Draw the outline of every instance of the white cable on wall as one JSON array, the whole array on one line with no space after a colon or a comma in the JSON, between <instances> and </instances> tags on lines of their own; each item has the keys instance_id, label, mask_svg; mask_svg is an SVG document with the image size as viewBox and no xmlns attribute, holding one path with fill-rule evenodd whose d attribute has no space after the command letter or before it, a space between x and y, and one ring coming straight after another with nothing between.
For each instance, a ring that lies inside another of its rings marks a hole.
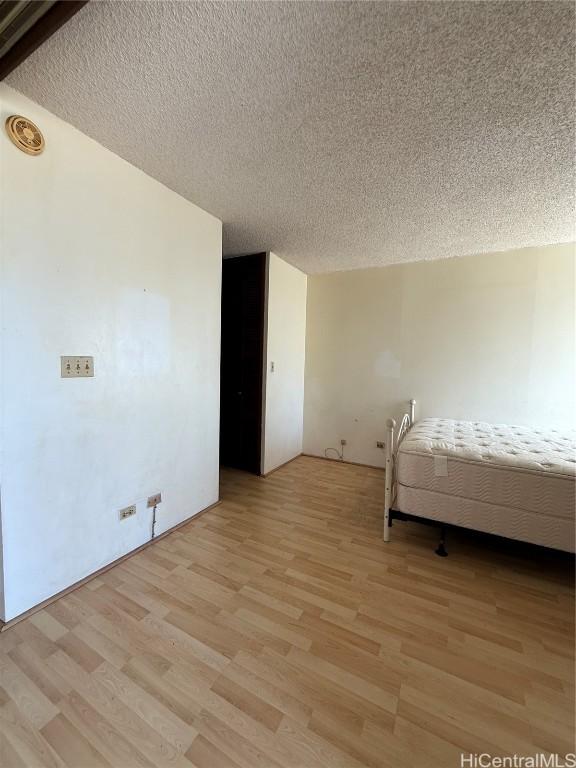
<instances>
[{"instance_id":1,"label":"white cable on wall","mask_svg":"<svg viewBox=\"0 0 576 768\"><path fill-rule=\"evenodd\" d=\"M341 451L335 448L326 448L325 451L325 457L328 458L332 458L327 454L331 451L335 452L339 460L342 461L344 460L344 446L343 446Z\"/></svg>"}]
</instances>

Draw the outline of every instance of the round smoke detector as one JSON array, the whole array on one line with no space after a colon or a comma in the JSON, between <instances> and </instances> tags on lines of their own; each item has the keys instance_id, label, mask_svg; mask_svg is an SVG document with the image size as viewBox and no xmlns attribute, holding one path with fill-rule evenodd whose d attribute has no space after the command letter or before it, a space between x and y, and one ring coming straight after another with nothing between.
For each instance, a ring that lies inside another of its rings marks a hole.
<instances>
[{"instance_id":1,"label":"round smoke detector","mask_svg":"<svg viewBox=\"0 0 576 768\"><path fill-rule=\"evenodd\" d=\"M31 120L19 115L13 115L8 117L5 124L8 135L13 143L22 151L31 155L38 155L44 150L45 144L44 138L38 127Z\"/></svg>"}]
</instances>

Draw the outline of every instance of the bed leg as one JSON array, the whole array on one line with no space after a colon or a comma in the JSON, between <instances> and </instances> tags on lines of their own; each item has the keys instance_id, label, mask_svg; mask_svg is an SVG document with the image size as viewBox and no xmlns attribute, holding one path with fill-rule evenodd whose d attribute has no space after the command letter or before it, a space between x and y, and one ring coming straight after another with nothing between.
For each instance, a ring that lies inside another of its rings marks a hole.
<instances>
[{"instance_id":1,"label":"bed leg","mask_svg":"<svg viewBox=\"0 0 576 768\"><path fill-rule=\"evenodd\" d=\"M441 557L445 557L448 556L448 552L447 552L445 547L446 539L446 526L441 524L440 533L440 540L438 546L435 551L435 555L436 554Z\"/></svg>"}]
</instances>

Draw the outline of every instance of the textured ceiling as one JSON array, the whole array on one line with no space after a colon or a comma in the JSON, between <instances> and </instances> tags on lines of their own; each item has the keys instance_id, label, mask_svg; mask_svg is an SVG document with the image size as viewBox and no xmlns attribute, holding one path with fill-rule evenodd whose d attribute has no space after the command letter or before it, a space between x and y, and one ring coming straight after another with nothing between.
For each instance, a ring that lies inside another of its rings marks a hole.
<instances>
[{"instance_id":1,"label":"textured ceiling","mask_svg":"<svg viewBox=\"0 0 576 768\"><path fill-rule=\"evenodd\" d=\"M503 2L207 2L91 2L8 78L7 82L160 181L223 220L225 254L271 250L307 272L330 271L573 240L574 118L574 7L571 2Z\"/></svg>"}]
</instances>

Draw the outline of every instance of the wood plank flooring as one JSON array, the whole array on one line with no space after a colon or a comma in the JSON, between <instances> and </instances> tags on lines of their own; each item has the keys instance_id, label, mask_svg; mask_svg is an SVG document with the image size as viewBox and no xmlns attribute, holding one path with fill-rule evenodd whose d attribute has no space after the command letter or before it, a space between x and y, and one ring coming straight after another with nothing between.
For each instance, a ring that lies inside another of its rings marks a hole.
<instances>
[{"instance_id":1,"label":"wood plank flooring","mask_svg":"<svg viewBox=\"0 0 576 768\"><path fill-rule=\"evenodd\" d=\"M264 479L226 470L222 478L223 504L0 635L0 765L4 768L43 766L54 768L174 766L180 768L351 768L460 766L460 753L487 752L496 755L574 752L574 593L570 557L501 543L464 533L450 537L448 559L434 556L435 530L414 524L396 523L391 544L381 542L383 479L381 471L302 457Z\"/></svg>"}]
</instances>

